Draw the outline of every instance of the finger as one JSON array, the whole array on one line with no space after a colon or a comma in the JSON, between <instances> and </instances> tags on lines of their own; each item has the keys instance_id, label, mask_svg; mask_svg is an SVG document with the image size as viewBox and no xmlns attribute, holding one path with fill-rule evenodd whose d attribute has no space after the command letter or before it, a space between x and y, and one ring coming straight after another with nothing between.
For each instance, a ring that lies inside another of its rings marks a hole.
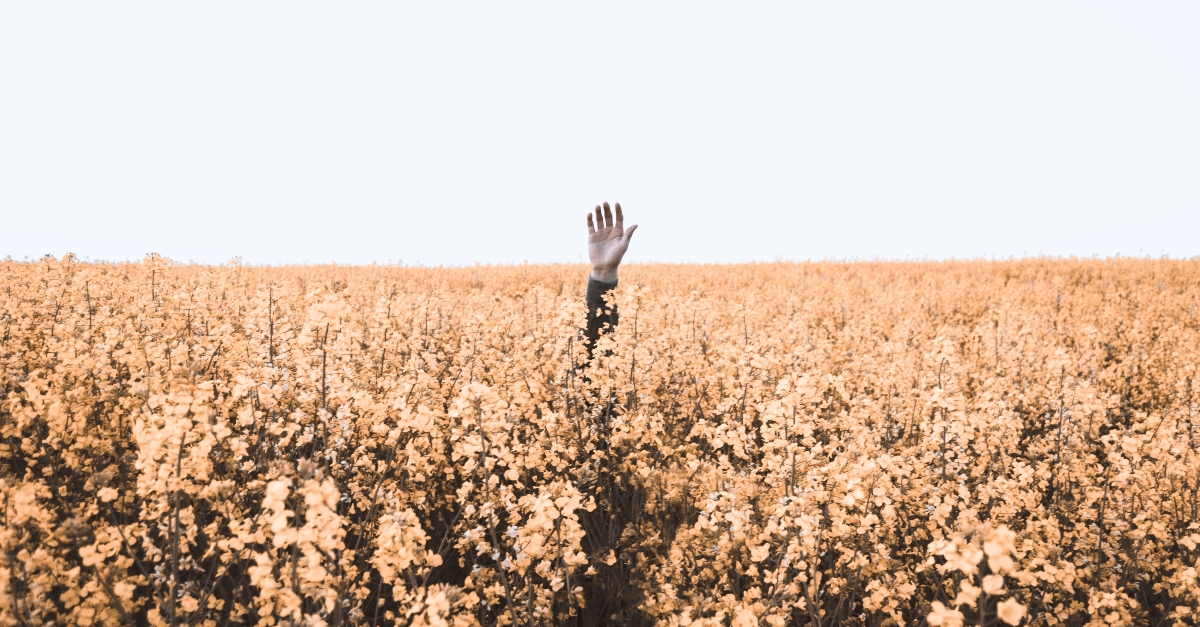
<instances>
[{"instance_id":1,"label":"finger","mask_svg":"<svg viewBox=\"0 0 1200 627\"><path fill-rule=\"evenodd\" d=\"M638 225L635 224L625 231L623 236L623 240L626 246L627 246L632 236Z\"/></svg>"},{"instance_id":2,"label":"finger","mask_svg":"<svg viewBox=\"0 0 1200 627\"><path fill-rule=\"evenodd\" d=\"M603 205L605 220L605 226L610 227L614 226L614 222L612 213L608 203L604 201Z\"/></svg>"},{"instance_id":3,"label":"finger","mask_svg":"<svg viewBox=\"0 0 1200 627\"><path fill-rule=\"evenodd\" d=\"M619 203L615 203L615 226L619 232L623 232L623 214L621 206Z\"/></svg>"},{"instance_id":4,"label":"finger","mask_svg":"<svg viewBox=\"0 0 1200 627\"><path fill-rule=\"evenodd\" d=\"M602 210L600 205L595 206L595 213L596 229L600 230L604 228L604 224L602 214Z\"/></svg>"},{"instance_id":5,"label":"finger","mask_svg":"<svg viewBox=\"0 0 1200 627\"><path fill-rule=\"evenodd\" d=\"M589 235L593 234L596 232L594 227L592 214L589 212L587 215L587 223L588 231Z\"/></svg>"}]
</instances>

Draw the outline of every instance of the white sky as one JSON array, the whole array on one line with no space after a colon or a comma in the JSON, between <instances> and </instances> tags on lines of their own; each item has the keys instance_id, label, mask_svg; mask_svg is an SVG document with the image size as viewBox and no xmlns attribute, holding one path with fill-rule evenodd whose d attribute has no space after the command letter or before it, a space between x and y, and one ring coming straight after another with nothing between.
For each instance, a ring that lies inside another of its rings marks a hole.
<instances>
[{"instance_id":1,"label":"white sky","mask_svg":"<svg viewBox=\"0 0 1200 627\"><path fill-rule=\"evenodd\" d=\"M637 230L627 260L719 262L781 259L999 257L1033 255L1200 256L1200 2L1046 2L989 3L609 3L6 2L0 5L0 258L74 252L84 258L123 260L155 251L176 260L220 263L240 254L247 263L306 262L448 264L584 261L585 213L598 201L620 201Z\"/></svg>"}]
</instances>

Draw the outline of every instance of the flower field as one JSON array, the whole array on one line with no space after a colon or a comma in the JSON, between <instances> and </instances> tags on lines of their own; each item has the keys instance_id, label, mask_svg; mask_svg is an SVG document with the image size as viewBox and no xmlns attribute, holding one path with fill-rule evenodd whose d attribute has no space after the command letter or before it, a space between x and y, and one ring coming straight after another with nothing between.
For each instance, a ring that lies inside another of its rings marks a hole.
<instances>
[{"instance_id":1,"label":"flower field","mask_svg":"<svg viewBox=\"0 0 1200 627\"><path fill-rule=\"evenodd\" d=\"M1200 261L1140 259L624 267L615 299L621 322L589 359L582 338L586 268L566 265L458 268L190 266L151 255L138 264L90 264L68 259L0 263L0 625L773 625L1195 625L1200 611Z\"/></svg>"}]
</instances>

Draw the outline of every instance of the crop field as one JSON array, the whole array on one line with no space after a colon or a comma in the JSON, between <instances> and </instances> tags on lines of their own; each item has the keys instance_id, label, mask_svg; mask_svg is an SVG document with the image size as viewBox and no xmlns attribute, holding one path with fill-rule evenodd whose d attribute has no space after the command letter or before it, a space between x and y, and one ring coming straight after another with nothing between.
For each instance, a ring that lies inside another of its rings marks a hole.
<instances>
[{"instance_id":1,"label":"crop field","mask_svg":"<svg viewBox=\"0 0 1200 627\"><path fill-rule=\"evenodd\" d=\"M1146 259L625 266L614 299L621 321L589 354L582 340L586 267L570 265L455 268L191 266L150 255L140 263L92 264L68 258L0 264L0 625L721 625L1195 625L1200 611L1200 381L1200 261Z\"/></svg>"}]
</instances>

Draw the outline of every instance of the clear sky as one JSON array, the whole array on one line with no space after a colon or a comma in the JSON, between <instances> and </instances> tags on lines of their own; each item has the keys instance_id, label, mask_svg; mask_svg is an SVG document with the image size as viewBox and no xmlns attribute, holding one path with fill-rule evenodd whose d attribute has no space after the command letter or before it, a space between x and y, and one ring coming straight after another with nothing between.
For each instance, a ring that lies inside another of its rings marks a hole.
<instances>
[{"instance_id":1,"label":"clear sky","mask_svg":"<svg viewBox=\"0 0 1200 627\"><path fill-rule=\"evenodd\" d=\"M72 252L89 259L137 259L152 250L179 261L221 263L239 254L248 264L302 262L448 264L584 261L585 213L599 201L620 201L637 230L627 260L715 262L786 259L1003 257L1030 255L1200 256L1200 2L1040 2L614 3L8 2L0 5L0 254L19 258Z\"/></svg>"}]
</instances>

